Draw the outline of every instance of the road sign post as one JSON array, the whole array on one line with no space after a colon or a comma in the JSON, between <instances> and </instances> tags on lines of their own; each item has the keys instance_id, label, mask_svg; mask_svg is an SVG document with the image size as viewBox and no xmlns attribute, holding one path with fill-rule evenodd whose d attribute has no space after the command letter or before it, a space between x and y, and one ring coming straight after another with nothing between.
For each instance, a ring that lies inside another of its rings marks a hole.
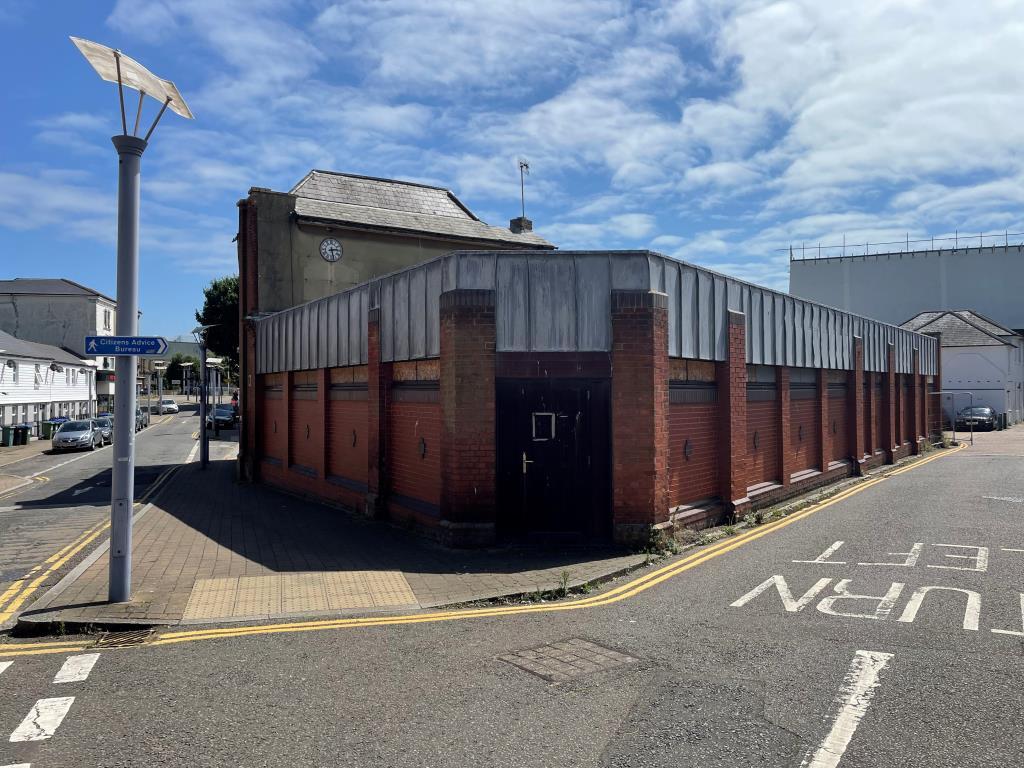
<instances>
[{"instance_id":1,"label":"road sign post","mask_svg":"<svg viewBox=\"0 0 1024 768\"><path fill-rule=\"evenodd\" d=\"M115 356L115 374L116 388L114 414L110 566L109 601L127 602L131 594L131 547L134 494L134 416L136 405L135 387L137 358L134 354L121 353ZM135 337L138 331L138 235L141 157L147 145L145 141L137 137L123 135L112 138L119 157L117 271L117 305L116 330L119 336ZM87 339L87 351L91 350Z\"/></svg>"},{"instance_id":2,"label":"road sign post","mask_svg":"<svg viewBox=\"0 0 1024 768\"><path fill-rule=\"evenodd\" d=\"M200 350L201 354L200 361L200 406L199 410L200 416L200 469L207 469L209 459L208 436L206 425L208 405L207 400L208 384L209 378L207 364L207 350L204 332Z\"/></svg>"},{"instance_id":3,"label":"road sign post","mask_svg":"<svg viewBox=\"0 0 1024 768\"><path fill-rule=\"evenodd\" d=\"M167 342L163 337L151 336L140 336L136 334L125 334L113 336L89 336L85 337L86 350L88 355L107 356L161 356L167 351Z\"/></svg>"}]
</instances>

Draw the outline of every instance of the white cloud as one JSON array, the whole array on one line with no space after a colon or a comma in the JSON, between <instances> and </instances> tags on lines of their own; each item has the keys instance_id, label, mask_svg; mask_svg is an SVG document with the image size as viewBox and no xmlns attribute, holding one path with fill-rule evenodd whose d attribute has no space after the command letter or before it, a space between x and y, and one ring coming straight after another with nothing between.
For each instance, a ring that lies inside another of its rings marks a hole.
<instances>
[{"instance_id":1,"label":"white cloud","mask_svg":"<svg viewBox=\"0 0 1024 768\"><path fill-rule=\"evenodd\" d=\"M1024 47L1018 4L996 0L868 0L846 5L809 0L669 1L630 4L622 0L516 0L503 4L455 0L442 6L422 0L311 2L293 0L153 1L119 0L107 22L115 32L203 62L186 94L200 118L195 124L165 123L146 157L145 195L167 206L162 222L208 206L229 214L188 243L226 264L219 242L231 223L230 203L253 185L286 189L311 166L402 177L448 186L498 224L518 212L517 157L526 156L534 169L527 183L527 212L544 234L564 247L653 247L784 286L786 257L775 250L791 243L894 239L909 231L1012 227L1024 200L1024 109L1018 96L1024 72L1014 51ZM37 140L81 154L108 152L109 120L74 111L51 119ZM83 205L82 222L90 218L89 180L65 179L54 200L35 195L42 211L19 225Z\"/></svg>"},{"instance_id":2,"label":"white cloud","mask_svg":"<svg viewBox=\"0 0 1024 768\"><path fill-rule=\"evenodd\" d=\"M642 213L626 213L615 215L603 220L585 223L557 221L543 227L543 234L565 248L590 249L601 249L613 247L623 247L624 243L633 242L646 238L656 229L657 223L653 215Z\"/></svg>"}]
</instances>

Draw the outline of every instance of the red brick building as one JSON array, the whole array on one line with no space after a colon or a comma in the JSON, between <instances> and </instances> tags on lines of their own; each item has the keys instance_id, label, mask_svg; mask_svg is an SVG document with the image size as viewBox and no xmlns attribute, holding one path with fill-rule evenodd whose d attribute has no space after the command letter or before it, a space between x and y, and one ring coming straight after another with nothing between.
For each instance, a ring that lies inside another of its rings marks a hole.
<instances>
[{"instance_id":1,"label":"red brick building","mask_svg":"<svg viewBox=\"0 0 1024 768\"><path fill-rule=\"evenodd\" d=\"M637 541L672 523L699 526L920 451L928 427L928 392L939 366L937 339L784 295L649 252L459 251L254 321L255 347L243 373L253 382L244 401L243 461L260 481L421 528L454 546L473 546L522 537L572 541Z\"/></svg>"}]
</instances>

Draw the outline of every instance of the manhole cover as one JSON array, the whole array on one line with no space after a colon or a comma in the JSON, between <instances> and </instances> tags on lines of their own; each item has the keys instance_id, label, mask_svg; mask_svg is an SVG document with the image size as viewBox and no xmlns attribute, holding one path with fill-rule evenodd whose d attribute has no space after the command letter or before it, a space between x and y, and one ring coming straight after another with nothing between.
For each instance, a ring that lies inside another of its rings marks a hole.
<instances>
[{"instance_id":1,"label":"manhole cover","mask_svg":"<svg viewBox=\"0 0 1024 768\"><path fill-rule=\"evenodd\" d=\"M147 641L154 633L153 629L112 632L105 633L95 644L94 647L101 648L121 648L141 645Z\"/></svg>"},{"instance_id":2,"label":"manhole cover","mask_svg":"<svg viewBox=\"0 0 1024 768\"><path fill-rule=\"evenodd\" d=\"M552 682L564 682L589 673L610 669L637 662L638 659L580 638L574 638L567 640L499 656L498 659L543 678Z\"/></svg>"}]
</instances>

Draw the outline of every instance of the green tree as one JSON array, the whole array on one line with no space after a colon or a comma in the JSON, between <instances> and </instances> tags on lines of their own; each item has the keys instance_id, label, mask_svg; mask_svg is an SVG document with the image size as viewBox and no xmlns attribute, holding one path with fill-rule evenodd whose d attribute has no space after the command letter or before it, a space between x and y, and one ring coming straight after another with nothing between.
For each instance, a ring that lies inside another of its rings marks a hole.
<instances>
[{"instance_id":1,"label":"green tree","mask_svg":"<svg viewBox=\"0 0 1024 768\"><path fill-rule=\"evenodd\" d=\"M183 369L186 364L192 363L192 372L190 375L194 377L198 375L199 365L199 361L197 357L190 355L184 355L180 353L175 353L170 360L165 373L165 390L172 385L169 383L176 380L183 381L185 377Z\"/></svg>"},{"instance_id":2,"label":"green tree","mask_svg":"<svg viewBox=\"0 0 1024 768\"><path fill-rule=\"evenodd\" d=\"M195 313L196 319L201 325L210 325L206 336L209 353L226 358L227 368L232 377L237 375L239 356L239 289L237 276L229 276L219 279L215 279L204 290L204 305L202 310Z\"/></svg>"}]
</instances>

